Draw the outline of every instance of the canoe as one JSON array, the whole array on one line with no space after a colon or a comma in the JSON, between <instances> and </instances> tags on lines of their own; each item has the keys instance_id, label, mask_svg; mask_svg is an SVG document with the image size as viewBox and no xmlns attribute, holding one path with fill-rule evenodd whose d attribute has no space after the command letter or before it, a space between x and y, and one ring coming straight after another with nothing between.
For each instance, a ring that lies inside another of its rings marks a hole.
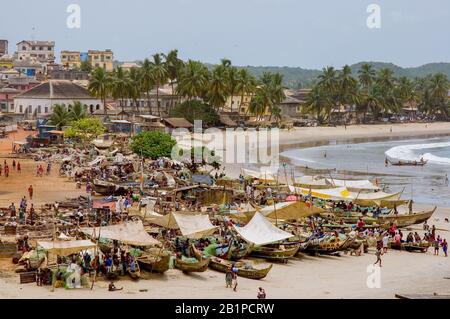
<instances>
[{"instance_id":1,"label":"canoe","mask_svg":"<svg viewBox=\"0 0 450 319\"><path fill-rule=\"evenodd\" d=\"M122 195L126 195L127 191L131 188L129 186L119 185L114 183L98 180L94 180L93 184L93 188L96 193L107 196L111 195L115 195L117 196Z\"/></svg>"},{"instance_id":2,"label":"canoe","mask_svg":"<svg viewBox=\"0 0 450 319\"><path fill-rule=\"evenodd\" d=\"M129 267L127 270L128 275L134 280L136 280L140 278L141 276L140 269L138 261L135 260L134 263L135 269L133 272Z\"/></svg>"},{"instance_id":3,"label":"canoe","mask_svg":"<svg viewBox=\"0 0 450 319\"><path fill-rule=\"evenodd\" d=\"M251 244L246 244L246 246L242 249L240 249L234 246L231 247L228 255L228 259L231 260L235 261L243 258L250 254L253 248Z\"/></svg>"},{"instance_id":4,"label":"canoe","mask_svg":"<svg viewBox=\"0 0 450 319\"><path fill-rule=\"evenodd\" d=\"M265 246L254 247L251 253L252 256L257 257L264 258L269 260L280 261L285 261L290 258L294 256L298 251L300 247L300 244L294 244L284 248L277 247Z\"/></svg>"},{"instance_id":5,"label":"canoe","mask_svg":"<svg viewBox=\"0 0 450 319\"><path fill-rule=\"evenodd\" d=\"M411 252L426 252L430 246L431 245L427 242L415 243L402 243L399 245L394 242L390 242L388 246L392 249L399 250L403 250Z\"/></svg>"},{"instance_id":6,"label":"canoe","mask_svg":"<svg viewBox=\"0 0 450 319\"><path fill-rule=\"evenodd\" d=\"M206 271L210 262L210 258L205 258L196 262L193 263L184 261L182 259L178 258L175 260L174 267L184 272L202 272Z\"/></svg>"},{"instance_id":7,"label":"canoe","mask_svg":"<svg viewBox=\"0 0 450 319\"><path fill-rule=\"evenodd\" d=\"M229 261L215 257L211 257L211 262L210 260L209 266L213 269L220 272L226 273L231 266L235 266L238 270L237 274L241 277L258 280L265 278L271 269L272 269L273 265L271 263L268 267L262 268L255 268L253 264L251 268L245 268L243 262L239 262L233 263Z\"/></svg>"},{"instance_id":8,"label":"canoe","mask_svg":"<svg viewBox=\"0 0 450 319\"><path fill-rule=\"evenodd\" d=\"M304 248L304 252L318 254L330 254L335 253L342 250L347 244L348 240L343 241L339 241L327 242L315 240L311 240L308 245Z\"/></svg>"},{"instance_id":9,"label":"canoe","mask_svg":"<svg viewBox=\"0 0 450 319\"><path fill-rule=\"evenodd\" d=\"M150 272L158 273L162 273L166 272L169 268L170 256L170 252L166 251L161 251L158 257L158 253L146 253L144 252L142 256L138 257L137 260L139 264L141 269Z\"/></svg>"},{"instance_id":10,"label":"canoe","mask_svg":"<svg viewBox=\"0 0 450 319\"><path fill-rule=\"evenodd\" d=\"M417 213L409 214L398 214L380 215L378 218L380 226L382 224L388 225L391 223L395 223L399 227L405 227L416 224L420 224L428 220L433 214L438 207L434 207L434 209L427 211L422 211Z\"/></svg>"}]
</instances>

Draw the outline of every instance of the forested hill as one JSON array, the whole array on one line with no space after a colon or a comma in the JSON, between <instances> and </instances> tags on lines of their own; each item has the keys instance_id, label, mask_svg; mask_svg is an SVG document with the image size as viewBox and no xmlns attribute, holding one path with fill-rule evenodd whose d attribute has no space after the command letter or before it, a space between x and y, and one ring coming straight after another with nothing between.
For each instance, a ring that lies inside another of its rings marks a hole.
<instances>
[{"instance_id":1,"label":"forested hill","mask_svg":"<svg viewBox=\"0 0 450 319\"><path fill-rule=\"evenodd\" d=\"M308 87L321 72L321 70L313 70L294 67L287 67L245 66L254 76L259 76L264 72L277 72L283 75L285 85L291 88ZM440 72L446 74L450 79L450 63L432 63L423 65L418 67L404 68L391 63L375 62L362 62L351 65L354 74L356 75L361 65L367 63L372 65L377 70L384 68L389 68L393 70L396 76L406 76L412 78L419 77L423 77L429 74L439 73Z\"/></svg>"},{"instance_id":2,"label":"forested hill","mask_svg":"<svg viewBox=\"0 0 450 319\"><path fill-rule=\"evenodd\" d=\"M321 70L310 69L306 69L299 67L286 67L264 66L238 66L238 68L247 68L253 75L257 77L261 76L264 72L279 73L283 75L284 83L285 86L291 88L299 88L310 87L319 74L321 74ZM394 72L395 76L406 76L412 78L419 77L423 77L429 74L434 74L440 72L446 74L450 79L450 63L430 63L417 67L403 68L392 63L376 62L361 62L351 65L351 67L355 76L357 75L357 71L360 69L361 65L366 63L370 64L377 70L384 68L391 68ZM213 64L206 63L204 64L211 69L215 66ZM122 64L115 60L115 66Z\"/></svg>"}]
</instances>

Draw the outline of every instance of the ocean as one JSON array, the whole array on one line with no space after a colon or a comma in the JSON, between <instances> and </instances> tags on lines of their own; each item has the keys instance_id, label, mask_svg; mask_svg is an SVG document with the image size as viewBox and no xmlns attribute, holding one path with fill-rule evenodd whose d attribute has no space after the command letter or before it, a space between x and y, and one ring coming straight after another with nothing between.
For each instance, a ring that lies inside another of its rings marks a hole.
<instances>
[{"instance_id":1,"label":"ocean","mask_svg":"<svg viewBox=\"0 0 450 319\"><path fill-rule=\"evenodd\" d=\"M403 190L403 197L407 199L413 198L414 202L439 206L450 207L450 188L446 182L446 174L450 177L450 137L443 137L416 139L397 139L393 140L360 142L352 141L348 142L330 141L328 144L302 148L295 146L284 150L280 155L288 159L298 175L309 174L321 174L338 178L361 179L377 179L382 183L389 185L388 191L394 192ZM429 161L423 166L395 166L391 165L385 166L386 156L393 160L418 160L423 159Z\"/></svg>"}]
</instances>

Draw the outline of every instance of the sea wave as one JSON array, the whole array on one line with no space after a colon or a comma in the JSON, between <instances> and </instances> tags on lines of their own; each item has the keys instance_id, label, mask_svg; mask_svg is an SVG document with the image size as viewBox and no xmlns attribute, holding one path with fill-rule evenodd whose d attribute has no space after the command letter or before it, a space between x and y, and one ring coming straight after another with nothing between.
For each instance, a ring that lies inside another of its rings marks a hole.
<instances>
[{"instance_id":1,"label":"sea wave","mask_svg":"<svg viewBox=\"0 0 450 319\"><path fill-rule=\"evenodd\" d=\"M394 147L385 152L385 154L389 161L394 162L407 162L405 163L419 162L422 160L427 161L427 163L437 164L444 165L450 165L450 158L445 157L437 156L431 153L417 154L416 150L426 149L426 150L445 147L450 147L450 142L442 142L440 143L421 144L407 145L402 145Z\"/></svg>"}]
</instances>

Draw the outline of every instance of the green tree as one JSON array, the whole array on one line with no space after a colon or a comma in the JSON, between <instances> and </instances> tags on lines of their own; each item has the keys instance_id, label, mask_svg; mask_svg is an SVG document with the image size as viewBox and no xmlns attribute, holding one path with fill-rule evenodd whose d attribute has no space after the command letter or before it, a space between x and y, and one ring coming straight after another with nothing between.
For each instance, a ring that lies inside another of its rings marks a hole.
<instances>
[{"instance_id":1,"label":"green tree","mask_svg":"<svg viewBox=\"0 0 450 319\"><path fill-rule=\"evenodd\" d=\"M171 110L170 115L172 117L180 117L184 118L190 122L190 123L194 123L195 120L201 120L204 127L205 126L214 126L220 123L219 116L215 109L199 100L190 100L177 105Z\"/></svg>"},{"instance_id":2,"label":"green tree","mask_svg":"<svg viewBox=\"0 0 450 319\"><path fill-rule=\"evenodd\" d=\"M139 68L133 68L135 67L131 68L128 75L129 81L129 83L127 91L127 96L131 99L133 100L133 104L137 113L140 109L139 108L139 98L140 100L142 90L141 73Z\"/></svg>"},{"instance_id":3,"label":"green tree","mask_svg":"<svg viewBox=\"0 0 450 319\"><path fill-rule=\"evenodd\" d=\"M162 157L170 157L173 148L176 144L176 142L169 134L161 132L155 131L149 131L147 132L142 132L132 138L131 147L134 153L145 158L156 159Z\"/></svg>"},{"instance_id":4,"label":"green tree","mask_svg":"<svg viewBox=\"0 0 450 319\"><path fill-rule=\"evenodd\" d=\"M64 104L55 104L53 108L53 111L50 117L49 121L51 125L55 125L59 130L63 127L68 125L69 124L71 120L71 116L67 108Z\"/></svg>"},{"instance_id":5,"label":"green tree","mask_svg":"<svg viewBox=\"0 0 450 319\"><path fill-rule=\"evenodd\" d=\"M69 105L69 106L68 110L71 121L82 119L87 117L86 108L80 101L74 101L72 105Z\"/></svg>"},{"instance_id":6,"label":"green tree","mask_svg":"<svg viewBox=\"0 0 450 319\"><path fill-rule=\"evenodd\" d=\"M92 63L91 65L90 61L82 61L80 65L80 70L86 72L91 73L92 71Z\"/></svg>"},{"instance_id":7,"label":"green tree","mask_svg":"<svg viewBox=\"0 0 450 319\"><path fill-rule=\"evenodd\" d=\"M237 88L236 88L240 95L240 103L238 111L239 115L241 113L243 102L244 104L244 96L246 95L250 95L254 93L256 88L256 79L246 70L248 69L240 69L237 78Z\"/></svg>"},{"instance_id":8,"label":"green tree","mask_svg":"<svg viewBox=\"0 0 450 319\"><path fill-rule=\"evenodd\" d=\"M120 101L122 111L124 111L125 100L128 96L130 89L131 83L127 72L120 67L119 67L114 70L112 75L111 90L113 98Z\"/></svg>"},{"instance_id":9,"label":"green tree","mask_svg":"<svg viewBox=\"0 0 450 319\"><path fill-rule=\"evenodd\" d=\"M329 115L332 108L332 102L329 96L323 92L319 85L315 85L311 90L311 91L307 96L305 101L303 105L303 113L310 113L315 114L317 120L321 125L327 120Z\"/></svg>"},{"instance_id":10,"label":"green tree","mask_svg":"<svg viewBox=\"0 0 450 319\"><path fill-rule=\"evenodd\" d=\"M226 68L222 65L217 65L213 70L210 77L208 86L208 90L206 98L210 104L218 110L225 105L226 99L228 93L227 80L227 73Z\"/></svg>"},{"instance_id":11,"label":"green tree","mask_svg":"<svg viewBox=\"0 0 450 319\"><path fill-rule=\"evenodd\" d=\"M104 111L105 116L107 111L106 103L106 99L110 91L111 87L111 77L107 74L103 68L96 68L92 74L89 82L88 91L96 97L101 99L103 104Z\"/></svg>"},{"instance_id":12,"label":"green tree","mask_svg":"<svg viewBox=\"0 0 450 319\"><path fill-rule=\"evenodd\" d=\"M84 118L71 122L70 126L65 132L65 137L76 139L81 141L85 147L88 143L104 133L105 128L99 119L95 118Z\"/></svg>"},{"instance_id":13,"label":"green tree","mask_svg":"<svg viewBox=\"0 0 450 319\"><path fill-rule=\"evenodd\" d=\"M167 68L169 81L171 86L172 92L170 107L171 110L172 109L174 105L174 97L175 91L174 86L175 84L178 80L180 72L184 65L184 62L180 59L178 57L178 50L171 50L168 54L164 56L166 61L166 66ZM170 114L170 109L169 111Z\"/></svg>"},{"instance_id":14,"label":"green tree","mask_svg":"<svg viewBox=\"0 0 450 319\"><path fill-rule=\"evenodd\" d=\"M197 61L189 60L181 70L177 88L177 93L182 96L187 97L188 100L192 100L194 98L203 98L205 95L205 88L207 88L209 76L209 72L207 68L202 63Z\"/></svg>"},{"instance_id":15,"label":"green tree","mask_svg":"<svg viewBox=\"0 0 450 319\"><path fill-rule=\"evenodd\" d=\"M169 75L167 68L161 57L162 55L159 53L157 53L153 55L153 62L151 62L152 68L152 75L154 83L156 87L156 100L157 104L158 116L161 116L160 108L159 93L159 88L167 83L167 82Z\"/></svg>"},{"instance_id":16,"label":"green tree","mask_svg":"<svg viewBox=\"0 0 450 319\"><path fill-rule=\"evenodd\" d=\"M151 99L151 91L155 83L153 75L153 68L151 63L149 59L145 59L142 63L140 73L141 71L141 86L143 91L146 92L147 96L147 101L149 110L149 114L152 114Z\"/></svg>"}]
</instances>

